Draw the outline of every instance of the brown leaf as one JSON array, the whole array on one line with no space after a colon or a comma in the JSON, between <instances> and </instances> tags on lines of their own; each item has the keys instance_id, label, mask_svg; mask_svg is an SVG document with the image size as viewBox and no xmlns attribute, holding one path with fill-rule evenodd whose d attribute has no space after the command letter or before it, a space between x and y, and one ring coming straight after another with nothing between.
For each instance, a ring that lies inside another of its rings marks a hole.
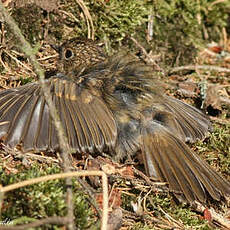
<instances>
[{"instance_id":1,"label":"brown leaf","mask_svg":"<svg viewBox=\"0 0 230 230\"><path fill-rule=\"evenodd\" d=\"M44 0L35 0L35 4L45 10L49 12L50 12L58 8L58 0L48 0L50 1Z\"/></svg>"},{"instance_id":2,"label":"brown leaf","mask_svg":"<svg viewBox=\"0 0 230 230\"><path fill-rule=\"evenodd\" d=\"M119 169L117 169L117 172L122 176L134 177L134 174L133 167L129 165L127 166L125 166Z\"/></svg>"},{"instance_id":3,"label":"brown leaf","mask_svg":"<svg viewBox=\"0 0 230 230\"><path fill-rule=\"evenodd\" d=\"M109 206L115 208L119 208L121 206L122 202L121 196L121 192L120 190L115 188L115 189L112 190L109 197Z\"/></svg>"},{"instance_id":4,"label":"brown leaf","mask_svg":"<svg viewBox=\"0 0 230 230\"><path fill-rule=\"evenodd\" d=\"M179 89L177 91L179 94L185 97L193 98L198 96L199 90L197 84L191 81L186 81L184 82L178 83L178 85Z\"/></svg>"},{"instance_id":5,"label":"brown leaf","mask_svg":"<svg viewBox=\"0 0 230 230\"><path fill-rule=\"evenodd\" d=\"M110 164L106 164L102 166L102 169L105 173L109 175L117 173L116 172L116 170L114 165Z\"/></svg>"}]
</instances>

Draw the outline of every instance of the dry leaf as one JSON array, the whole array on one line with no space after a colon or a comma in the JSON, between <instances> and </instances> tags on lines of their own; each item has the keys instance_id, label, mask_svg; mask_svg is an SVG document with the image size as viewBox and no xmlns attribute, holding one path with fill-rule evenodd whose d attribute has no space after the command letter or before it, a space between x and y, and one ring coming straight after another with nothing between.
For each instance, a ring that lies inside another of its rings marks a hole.
<instances>
[{"instance_id":1,"label":"dry leaf","mask_svg":"<svg viewBox=\"0 0 230 230\"><path fill-rule=\"evenodd\" d=\"M117 171L121 176L128 177L126 176L130 177L134 177L134 174L133 167L129 165L130 166L125 166L119 169L117 169Z\"/></svg>"}]
</instances>

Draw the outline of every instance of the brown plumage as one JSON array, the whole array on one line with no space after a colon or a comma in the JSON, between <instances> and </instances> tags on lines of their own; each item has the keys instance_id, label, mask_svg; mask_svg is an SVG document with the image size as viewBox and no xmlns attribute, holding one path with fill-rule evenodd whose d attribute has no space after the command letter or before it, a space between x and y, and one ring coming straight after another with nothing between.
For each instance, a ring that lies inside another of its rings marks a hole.
<instances>
[{"instance_id":1,"label":"brown plumage","mask_svg":"<svg viewBox=\"0 0 230 230\"><path fill-rule=\"evenodd\" d=\"M58 67L60 73L46 81L61 119L70 145L78 153L86 153L98 154L105 152L120 158L137 153L141 150L147 174L154 177L160 181L168 183L170 189L178 199L192 203L196 200L205 203L210 195L214 200L219 200L223 197L227 198L230 194L230 183L222 177L188 148L185 142L192 142L204 138L211 128L211 123L205 115L195 108L178 100L162 94L156 80L152 75L151 69L147 66L129 55L119 54L107 58L100 49L91 42L75 40L65 42L59 50L60 60ZM24 86L13 89L4 90L0 92L0 136L4 143L13 149L20 143L22 151L58 151L59 145L55 128L51 120L49 110L40 87L38 83L31 83Z\"/></svg>"}]
</instances>

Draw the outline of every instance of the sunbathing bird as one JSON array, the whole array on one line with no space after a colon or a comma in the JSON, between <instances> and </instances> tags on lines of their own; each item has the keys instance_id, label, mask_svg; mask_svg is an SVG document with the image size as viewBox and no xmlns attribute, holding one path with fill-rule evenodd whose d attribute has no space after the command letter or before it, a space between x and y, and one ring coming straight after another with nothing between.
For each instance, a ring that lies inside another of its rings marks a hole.
<instances>
[{"instance_id":1,"label":"sunbathing bird","mask_svg":"<svg viewBox=\"0 0 230 230\"><path fill-rule=\"evenodd\" d=\"M185 142L192 142L204 138L211 128L211 124L207 117L197 109L174 98L162 94L150 68L127 54L119 54L108 57L91 41L74 39L66 42L61 46L56 48L60 55L58 67L58 74L45 81L50 90L53 102L57 109L70 146L79 154L88 153L92 154L109 153L118 159L141 152L143 157L145 168L148 175L168 184L170 191L174 192L175 197L180 201L185 201L192 204L196 201L205 203L209 197L218 201L222 198L228 198L230 194L230 183L213 170L210 166L189 149ZM35 82L16 88L0 91L0 137L4 144L12 148L19 146L22 152L55 151L59 149L59 144L56 131L46 102L43 93L39 84Z\"/></svg>"}]
</instances>

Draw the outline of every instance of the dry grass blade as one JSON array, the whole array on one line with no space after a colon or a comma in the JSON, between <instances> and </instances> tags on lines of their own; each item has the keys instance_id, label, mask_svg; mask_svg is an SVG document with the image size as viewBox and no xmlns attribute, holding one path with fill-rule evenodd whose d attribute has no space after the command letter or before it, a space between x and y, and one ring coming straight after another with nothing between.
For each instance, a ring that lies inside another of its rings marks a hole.
<instances>
[{"instance_id":1,"label":"dry grass blade","mask_svg":"<svg viewBox=\"0 0 230 230\"><path fill-rule=\"evenodd\" d=\"M94 28L93 21L88 9L85 4L84 1L80 0L76 0L76 1L81 8L85 16L87 24L88 32L88 38L92 39L93 41L94 39L95 30Z\"/></svg>"},{"instance_id":2,"label":"dry grass blade","mask_svg":"<svg viewBox=\"0 0 230 230\"><path fill-rule=\"evenodd\" d=\"M212 71L223 72L230 73L230 69L222 67L217 66L205 65L189 65L187 66L183 66L172 68L169 72L170 74L184 70L195 70L200 69Z\"/></svg>"}]
</instances>

